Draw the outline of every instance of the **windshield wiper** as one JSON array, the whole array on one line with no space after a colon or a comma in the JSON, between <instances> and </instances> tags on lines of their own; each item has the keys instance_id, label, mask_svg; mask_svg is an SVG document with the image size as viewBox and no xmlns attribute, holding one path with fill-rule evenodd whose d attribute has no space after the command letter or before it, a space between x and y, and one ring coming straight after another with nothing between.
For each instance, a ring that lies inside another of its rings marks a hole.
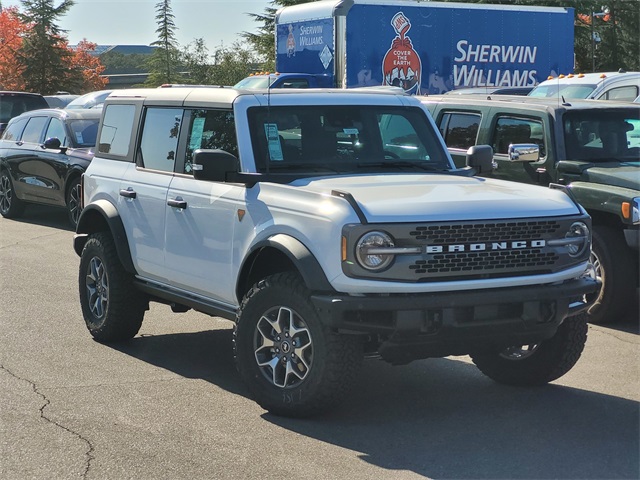
<instances>
[{"instance_id":1,"label":"windshield wiper","mask_svg":"<svg viewBox=\"0 0 640 480\"><path fill-rule=\"evenodd\" d=\"M396 161L386 161L382 162L363 162L357 164L358 168L396 168L400 169L405 168L415 168L426 171L435 172L439 172L448 171L449 169L442 166L436 166L427 164L424 162Z\"/></svg>"}]
</instances>

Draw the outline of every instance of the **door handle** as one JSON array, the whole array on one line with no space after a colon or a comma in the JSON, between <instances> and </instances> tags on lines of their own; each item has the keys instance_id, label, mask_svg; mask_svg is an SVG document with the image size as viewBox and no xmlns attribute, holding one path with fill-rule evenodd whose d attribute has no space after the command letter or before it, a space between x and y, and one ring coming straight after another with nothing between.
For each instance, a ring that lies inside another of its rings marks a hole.
<instances>
[{"instance_id":1,"label":"door handle","mask_svg":"<svg viewBox=\"0 0 640 480\"><path fill-rule=\"evenodd\" d=\"M126 188L128 189L122 189L119 191L119 195L128 198L135 199L137 194L136 193L131 187Z\"/></svg>"},{"instance_id":2,"label":"door handle","mask_svg":"<svg viewBox=\"0 0 640 480\"><path fill-rule=\"evenodd\" d=\"M175 197L177 198L173 199L167 201L167 205L171 206L172 207L182 209L186 209L187 207L187 202L185 201L180 197Z\"/></svg>"}]
</instances>

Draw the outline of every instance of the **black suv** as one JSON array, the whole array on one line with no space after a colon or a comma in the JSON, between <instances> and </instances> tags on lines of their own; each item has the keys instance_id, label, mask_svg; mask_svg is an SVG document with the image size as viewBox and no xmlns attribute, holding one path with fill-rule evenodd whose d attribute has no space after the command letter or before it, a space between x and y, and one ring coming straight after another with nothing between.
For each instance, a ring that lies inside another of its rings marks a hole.
<instances>
[{"instance_id":1,"label":"black suv","mask_svg":"<svg viewBox=\"0 0 640 480\"><path fill-rule=\"evenodd\" d=\"M636 309L637 301L640 225L640 104L590 100L572 100L568 102L561 99L507 96L480 96L448 95L424 97L423 102L432 113L456 165L463 166L467 148L477 144L488 144L494 148L494 169L486 176L530 184L548 185L554 183L568 186L573 195L592 217L593 225L592 261L595 275L602 281L602 287L589 311L591 323L604 323L614 321Z\"/></svg>"},{"instance_id":2,"label":"black suv","mask_svg":"<svg viewBox=\"0 0 640 480\"><path fill-rule=\"evenodd\" d=\"M25 112L38 109L49 108L47 101L42 95L34 93L9 91L0 91L0 135L4 131L9 121L13 118Z\"/></svg>"},{"instance_id":3,"label":"black suv","mask_svg":"<svg viewBox=\"0 0 640 480\"><path fill-rule=\"evenodd\" d=\"M58 109L40 109L25 113L12 119L9 123L0 141L0 213L3 217L12 218L19 217L23 212L26 203L33 203L66 207L72 227L77 224L81 209L80 204L80 178L93 157L93 148L96 142L96 135L101 112L97 110L81 110L69 111Z\"/></svg>"}]
</instances>

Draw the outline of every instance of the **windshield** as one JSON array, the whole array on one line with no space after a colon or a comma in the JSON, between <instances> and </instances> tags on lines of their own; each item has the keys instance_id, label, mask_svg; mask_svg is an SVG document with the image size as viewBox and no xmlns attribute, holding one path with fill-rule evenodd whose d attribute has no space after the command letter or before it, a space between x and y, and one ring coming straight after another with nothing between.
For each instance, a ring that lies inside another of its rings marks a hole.
<instances>
[{"instance_id":1,"label":"windshield","mask_svg":"<svg viewBox=\"0 0 640 480\"><path fill-rule=\"evenodd\" d=\"M267 76L256 76L254 77L248 77L235 84L233 88L252 89L264 89L268 88L271 77ZM273 83L274 78L271 82Z\"/></svg>"},{"instance_id":2,"label":"windshield","mask_svg":"<svg viewBox=\"0 0 640 480\"><path fill-rule=\"evenodd\" d=\"M563 121L567 159L572 160L595 161L626 160L640 162L640 113L636 110L595 110L589 110L566 112Z\"/></svg>"},{"instance_id":3,"label":"windshield","mask_svg":"<svg viewBox=\"0 0 640 480\"><path fill-rule=\"evenodd\" d=\"M546 97L563 96L566 100L567 98L580 99L586 99L595 89L598 86L594 84L557 84L538 85L527 95L535 97Z\"/></svg>"},{"instance_id":4,"label":"windshield","mask_svg":"<svg viewBox=\"0 0 640 480\"><path fill-rule=\"evenodd\" d=\"M73 137L73 141L74 147L81 148L91 148L96 146L96 137L98 128L99 118L89 119L73 120L69 122L69 127L71 130Z\"/></svg>"},{"instance_id":5,"label":"windshield","mask_svg":"<svg viewBox=\"0 0 640 480\"><path fill-rule=\"evenodd\" d=\"M322 172L363 173L374 171L396 172L400 171L417 172L450 170L450 160L437 135L423 111L417 108L373 106L323 106L297 107L255 107L249 110L250 126L258 172L264 173Z\"/></svg>"}]
</instances>

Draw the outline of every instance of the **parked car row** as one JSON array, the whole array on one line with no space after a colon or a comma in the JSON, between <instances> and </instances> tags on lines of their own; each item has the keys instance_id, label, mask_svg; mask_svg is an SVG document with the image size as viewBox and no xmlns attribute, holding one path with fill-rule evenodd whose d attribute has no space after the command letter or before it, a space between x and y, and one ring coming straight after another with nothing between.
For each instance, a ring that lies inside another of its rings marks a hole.
<instances>
[{"instance_id":1,"label":"parked car row","mask_svg":"<svg viewBox=\"0 0 640 480\"><path fill-rule=\"evenodd\" d=\"M65 92L47 96L23 92L0 92L0 133L4 132L0 142L0 214L8 219L22 216L26 205L30 203L66 207L71 225L76 226L80 213L79 190L80 177L92 159L102 104L106 98L113 90L102 90L81 95L72 95Z\"/></svg>"}]
</instances>

